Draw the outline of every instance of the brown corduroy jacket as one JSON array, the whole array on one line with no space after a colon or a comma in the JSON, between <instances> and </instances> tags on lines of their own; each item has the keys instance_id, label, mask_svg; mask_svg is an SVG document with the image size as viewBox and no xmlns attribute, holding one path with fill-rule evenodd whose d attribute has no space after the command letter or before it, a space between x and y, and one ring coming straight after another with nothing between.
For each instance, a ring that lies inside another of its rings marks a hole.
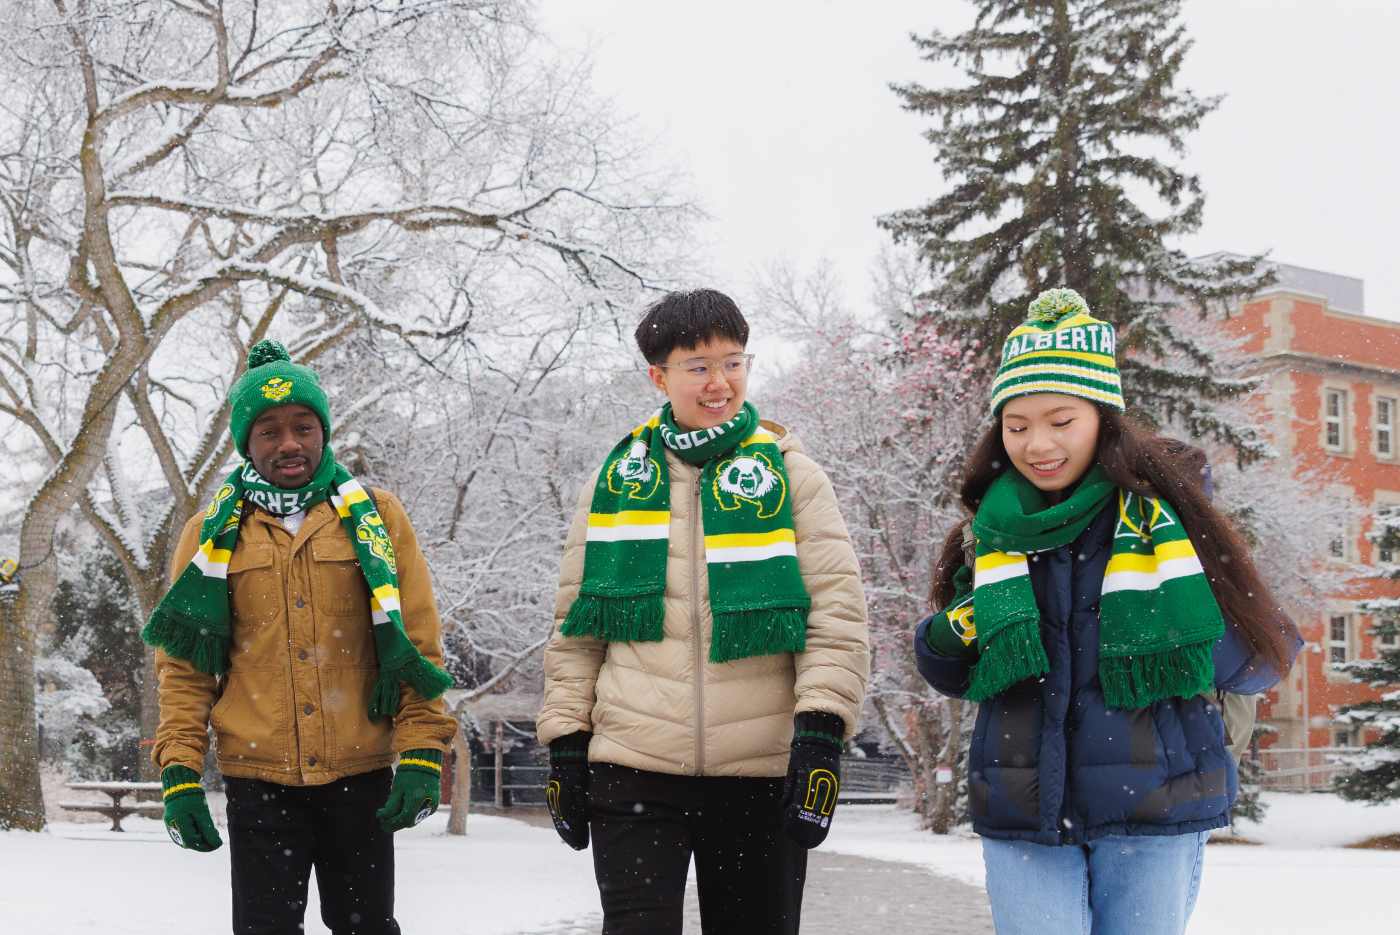
<instances>
[{"instance_id":1,"label":"brown corduroy jacket","mask_svg":"<svg viewBox=\"0 0 1400 935\"><path fill-rule=\"evenodd\" d=\"M219 679L196 670L190 663L157 651L160 717L152 758L160 769L177 763L202 773L210 725L213 729L218 768L227 776L259 779L286 785L317 785L391 765L397 752L428 748L446 752L457 727L441 699L429 701L403 686L397 717L369 720L368 699L378 671L367 587L350 540L333 507L325 501L310 509L295 536L276 517L256 509L245 515L229 565L228 582L232 629L229 671ZM408 636L426 659L443 665L440 628L428 567L402 503L389 492L376 489L371 493L395 547L402 614ZM171 581L178 577L196 551L202 513L187 522L171 563Z\"/></svg>"},{"instance_id":2,"label":"brown corduroy jacket","mask_svg":"<svg viewBox=\"0 0 1400 935\"><path fill-rule=\"evenodd\" d=\"M716 665L708 659L712 623L698 488L699 469L666 452L672 495L664 603L664 638L659 642L610 642L560 635L559 628L578 592L583 574L586 527L595 482L585 484L565 546L555 609L555 632L545 651L545 696L536 731L543 744L575 731L592 731L588 759L657 772L686 775L778 777L786 772L795 712L818 711L840 715L849 738L856 731L870 665L866 607L858 564L829 479L784 427L763 421L782 451L790 485L798 565L811 602L805 652L756 656Z\"/></svg>"}]
</instances>

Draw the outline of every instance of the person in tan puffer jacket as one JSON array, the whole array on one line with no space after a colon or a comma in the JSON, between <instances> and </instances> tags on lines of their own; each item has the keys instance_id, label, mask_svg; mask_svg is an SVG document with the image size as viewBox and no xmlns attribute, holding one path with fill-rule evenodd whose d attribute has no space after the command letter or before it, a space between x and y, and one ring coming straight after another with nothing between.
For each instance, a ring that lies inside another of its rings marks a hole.
<instances>
[{"instance_id":1,"label":"person in tan puffer jacket","mask_svg":"<svg viewBox=\"0 0 1400 935\"><path fill-rule=\"evenodd\" d=\"M753 655L724 662L711 662L713 618L699 483L702 468L665 447L670 493L661 639L624 641L563 634L585 574L586 537L598 474L585 485L565 545L555 610L556 630L545 651L545 696L537 724L539 739L551 747L552 772L547 797L560 835L575 848L587 846L591 828L596 872L605 914L604 933L679 933L687 867L694 854L705 932L797 932L808 848L825 837L838 790L840 747L856 730L870 665L866 610L859 569L830 481L789 430L766 420L760 427L776 444L787 476L797 567L810 604L802 650ZM702 430L728 424L743 409L750 355L745 354L748 326L731 299L711 290L669 295L650 308L637 330L638 343L679 427Z\"/></svg>"}]
</instances>

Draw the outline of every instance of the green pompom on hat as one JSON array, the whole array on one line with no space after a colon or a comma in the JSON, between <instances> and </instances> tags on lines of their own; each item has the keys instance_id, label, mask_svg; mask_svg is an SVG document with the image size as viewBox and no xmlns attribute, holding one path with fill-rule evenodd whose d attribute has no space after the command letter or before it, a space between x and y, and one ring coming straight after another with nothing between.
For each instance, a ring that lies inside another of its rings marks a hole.
<instances>
[{"instance_id":1,"label":"green pompom on hat","mask_svg":"<svg viewBox=\"0 0 1400 935\"><path fill-rule=\"evenodd\" d=\"M265 339L256 343L249 351L246 371L235 383L230 393L230 428L239 454L248 458L247 443L252 424L266 411L279 406L296 404L303 405L315 412L322 423L326 443L330 442L331 422L328 400L315 372L309 368L292 362L286 349L280 342Z\"/></svg>"},{"instance_id":2,"label":"green pompom on hat","mask_svg":"<svg viewBox=\"0 0 1400 935\"><path fill-rule=\"evenodd\" d=\"M1116 335L1112 324L1094 318L1083 296L1071 289L1057 288L1043 291L1028 305L1028 319L1008 335L1003 346L1002 359L992 387L991 410L995 416L1007 401L1019 396L1041 393L1053 393L1079 397L1120 410L1126 409L1116 359Z\"/></svg>"}]
</instances>

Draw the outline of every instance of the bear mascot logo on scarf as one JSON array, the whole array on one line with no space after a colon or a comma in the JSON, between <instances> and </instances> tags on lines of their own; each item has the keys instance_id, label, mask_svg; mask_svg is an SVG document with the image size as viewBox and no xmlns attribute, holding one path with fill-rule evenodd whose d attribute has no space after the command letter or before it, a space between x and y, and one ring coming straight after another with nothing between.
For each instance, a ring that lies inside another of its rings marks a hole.
<instances>
[{"instance_id":1,"label":"bear mascot logo on scarf","mask_svg":"<svg viewBox=\"0 0 1400 935\"><path fill-rule=\"evenodd\" d=\"M731 458L721 463L716 470L714 496L722 510L737 510L743 502L757 506L759 518L766 519L777 514L786 498L786 483L781 474L773 469L771 463L764 454L756 452Z\"/></svg>"}]
</instances>

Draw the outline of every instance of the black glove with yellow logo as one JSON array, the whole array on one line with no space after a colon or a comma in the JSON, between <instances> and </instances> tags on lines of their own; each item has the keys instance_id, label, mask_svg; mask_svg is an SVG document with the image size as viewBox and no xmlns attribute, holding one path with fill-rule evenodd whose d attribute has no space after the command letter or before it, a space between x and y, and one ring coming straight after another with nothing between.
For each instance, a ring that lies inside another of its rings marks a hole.
<instances>
[{"instance_id":1,"label":"black glove with yellow logo","mask_svg":"<svg viewBox=\"0 0 1400 935\"><path fill-rule=\"evenodd\" d=\"M546 789L546 800L556 831L564 842L576 850L586 849L589 843L588 804L589 770L587 756L591 733L580 731L556 739L550 743L550 772Z\"/></svg>"},{"instance_id":2,"label":"black glove with yellow logo","mask_svg":"<svg viewBox=\"0 0 1400 935\"><path fill-rule=\"evenodd\" d=\"M845 726L842 717L824 712L802 712L795 716L795 727L784 793L784 828L789 837L805 848L811 849L821 844L827 835L837 802L840 786L840 762Z\"/></svg>"}]
</instances>

